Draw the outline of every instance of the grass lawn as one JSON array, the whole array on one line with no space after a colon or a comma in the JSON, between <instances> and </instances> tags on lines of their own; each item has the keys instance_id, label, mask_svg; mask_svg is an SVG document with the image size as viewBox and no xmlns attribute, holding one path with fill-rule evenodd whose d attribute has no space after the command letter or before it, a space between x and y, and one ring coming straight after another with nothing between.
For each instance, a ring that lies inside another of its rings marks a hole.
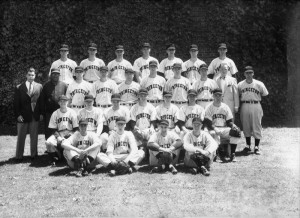
<instances>
[{"instance_id":1,"label":"grass lawn","mask_svg":"<svg viewBox=\"0 0 300 218\"><path fill-rule=\"evenodd\" d=\"M264 137L261 143L262 155L258 156L254 154L244 156L240 152L238 157L239 163L213 163L211 177L188 174L182 166L178 166L179 173L175 176L170 173L149 175L149 166L142 166L139 172L129 175L114 177L109 177L101 167L97 168L90 177L75 178L69 168L63 164L57 167L51 168L47 166L48 160L45 154L44 135L39 135L39 158L31 163L29 156L29 140L27 139L25 153L27 157L23 163L16 164L11 160L15 152L16 136L0 136L0 183L0 217L17 216L64 216L95 216L108 217L112 216L133 217L145 216L150 217L168 217L231 216L242 217L246 216L259 217L267 216L272 217L299 217L299 159L300 129L292 128L267 128L263 131ZM237 149L242 150L245 145L244 139Z\"/></svg>"}]
</instances>

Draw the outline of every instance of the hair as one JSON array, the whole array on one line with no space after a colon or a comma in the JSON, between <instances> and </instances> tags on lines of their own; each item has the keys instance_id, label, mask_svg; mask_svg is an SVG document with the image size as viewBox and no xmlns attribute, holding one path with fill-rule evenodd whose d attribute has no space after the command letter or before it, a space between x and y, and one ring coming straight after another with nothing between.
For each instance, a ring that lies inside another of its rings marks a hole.
<instances>
[{"instance_id":1,"label":"hair","mask_svg":"<svg viewBox=\"0 0 300 218\"><path fill-rule=\"evenodd\" d=\"M31 66L28 70L28 72L34 72L35 73L36 72L34 68L32 67Z\"/></svg>"}]
</instances>

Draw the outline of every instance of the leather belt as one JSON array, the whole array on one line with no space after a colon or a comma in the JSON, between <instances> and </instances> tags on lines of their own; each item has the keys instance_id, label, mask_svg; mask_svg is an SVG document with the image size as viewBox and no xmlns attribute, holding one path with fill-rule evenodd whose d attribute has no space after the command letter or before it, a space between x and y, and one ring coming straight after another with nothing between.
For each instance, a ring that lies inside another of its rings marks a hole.
<instances>
[{"instance_id":1,"label":"leather belt","mask_svg":"<svg viewBox=\"0 0 300 218\"><path fill-rule=\"evenodd\" d=\"M171 103L178 104L184 104L188 102L186 101L171 101Z\"/></svg>"},{"instance_id":2,"label":"leather belt","mask_svg":"<svg viewBox=\"0 0 300 218\"><path fill-rule=\"evenodd\" d=\"M132 106L136 104L137 103L120 103L120 105L127 106Z\"/></svg>"},{"instance_id":3,"label":"leather belt","mask_svg":"<svg viewBox=\"0 0 300 218\"><path fill-rule=\"evenodd\" d=\"M93 83L95 81L88 81L89 83Z\"/></svg>"},{"instance_id":4,"label":"leather belt","mask_svg":"<svg viewBox=\"0 0 300 218\"><path fill-rule=\"evenodd\" d=\"M104 105L97 104L96 106L98 107L107 108L113 105L110 104Z\"/></svg>"},{"instance_id":5,"label":"leather belt","mask_svg":"<svg viewBox=\"0 0 300 218\"><path fill-rule=\"evenodd\" d=\"M196 101L208 102L213 101L213 99L199 99Z\"/></svg>"},{"instance_id":6,"label":"leather belt","mask_svg":"<svg viewBox=\"0 0 300 218\"><path fill-rule=\"evenodd\" d=\"M147 102L152 103L160 103L162 101L160 100L147 100Z\"/></svg>"},{"instance_id":7,"label":"leather belt","mask_svg":"<svg viewBox=\"0 0 300 218\"><path fill-rule=\"evenodd\" d=\"M259 101L241 101L241 103L255 104L259 104L261 102Z\"/></svg>"},{"instance_id":8,"label":"leather belt","mask_svg":"<svg viewBox=\"0 0 300 218\"><path fill-rule=\"evenodd\" d=\"M72 105L72 108L84 108L84 105L80 106L74 105Z\"/></svg>"}]
</instances>

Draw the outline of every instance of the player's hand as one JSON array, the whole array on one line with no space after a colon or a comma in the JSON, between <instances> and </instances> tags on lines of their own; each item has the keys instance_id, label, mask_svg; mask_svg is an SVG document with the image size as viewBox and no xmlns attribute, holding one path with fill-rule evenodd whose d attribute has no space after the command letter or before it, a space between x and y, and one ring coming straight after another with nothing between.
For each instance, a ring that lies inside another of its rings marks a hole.
<instances>
[{"instance_id":1,"label":"player's hand","mask_svg":"<svg viewBox=\"0 0 300 218\"><path fill-rule=\"evenodd\" d=\"M214 128L214 130L218 136L221 132L221 130L219 128Z\"/></svg>"},{"instance_id":2,"label":"player's hand","mask_svg":"<svg viewBox=\"0 0 300 218\"><path fill-rule=\"evenodd\" d=\"M61 143L62 142L64 138L60 136L58 136L57 139L57 143Z\"/></svg>"},{"instance_id":3,"label":"player's hand","mask_svg":"<svg viewBox=\"0 0 300 218\"><path fill-rule=\"evenodd\" d=\"M21 114L19 117L18 115L17 121L19 122L23 122L24 120Z\"/></svg>"},{"instance_id":4,"label":"player's hand","mask_svg":"<svg viewBox=\"0 0 300 218\"><path fill-rule=\"evenodd\" d=\"M237 107L234 108L235 113L238 113L239 112L239 108Z\"/></svg>"},{"instance_id":5,"label":"player's hand","mask_svg":"<svg viewBox=\"0 0 300 218\"><path fill-rule=\"evenodd\" d=\"M79 159L84 159L84 157L86 157L88 152L86 150L82 150L79 155Z\"/></svg>"}]
</instances>

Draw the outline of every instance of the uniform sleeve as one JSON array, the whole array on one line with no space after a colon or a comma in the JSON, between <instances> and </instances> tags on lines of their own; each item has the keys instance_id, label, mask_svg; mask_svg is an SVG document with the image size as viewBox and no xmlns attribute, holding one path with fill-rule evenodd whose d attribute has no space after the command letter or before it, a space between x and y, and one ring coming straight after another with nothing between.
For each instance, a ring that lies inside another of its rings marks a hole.
<instances>
[{"instance_id":1,"label":"uniform sleeve","mask_svg":"<svg viewBox=\"0 0 300 218\"><path fill-rule=\"evenodd\" d=\"M207 151L211 154L215 151L217 150L218 146L217 142L213 139L211 135L207 133L204 133L204 137L203 135L205 143L205 149L203 149Z\"/></svg>"},{"instance_id":2,"label":"uniform sleeve","mask_svg":"<svg viewBox=\"0 0 300 218\"><path fill-rule=\"evenodd\" d=\"M212 112L211 107L208 106L205 110L205 116L204 117L212 121L212 114L213 116Z\"/></svg>"},{"instance_id":3,"label":"uniform sleeve","mask_svg":"<svg viewBox=\"0 0 300 218\"><path fill-rule=\"evenodd\" d=\"M111 134L108 139L107 146L107 154L112 153L113 153L114 149L114 134Z\"/></svg>"},{"instance_id":4,"label":"uniform sleeve","mask_svg":"<svg viewBox=\"0 0 300 218\"><path fill-rule=\"evenodd\" d=\"M101 144L101 142L100 138L97 136L98 135L93 132L90 132L90 136L91 140L92 144L91 142L92 145L96 143L99 144Z\"/></svg>"},{"instance_id":5,"label":"uniform sleeve","mask_svg":"<svg viewBox=\"0 0 300 218\"><path fill-rule=\"evenodd\" d=\"M233 115L231 109L230 110L229 106L226 105L226 110L227 116L226 117L226 121L232 119L233 119Z\"/></svg>"},{"instance_id":6,"label":"uniform sleeve","mask_svg":"<svg viewBox=\"0 0 300 218\"><path fill-rule=\"evenodd\" d=\"M130 117L130 112L128 108L126 107L124 107L125 115L125 119L127 124L129 122L131 118Z\"/></svg>"},{"instance_id":7,"label":"uniform sleeve","mask_svg":"<svg viewBox=\"0 0 300 218\"><path fill-rule=\"evenodd\" d=\"M51 116L49 123L48 128L55 129L59 128L57 126L57 120L56 122L57 115L57 111L54 111Z\"/></svg>"},{"instance_id":8,"label":"uniform sleeve","mask_svg":"<svg viewBox=\"0 0 300 218\"><path fill-rule=\"evenodd\" d=\"M150 118L151 121L155 121L156 119L156 111L155 107L151 105L152 106L151 109L152 107Z\"/></svg>"},{"instance_id":9,"label":"uniform sleeve","mask_svg":"<svg viewBox=\"0 0 300 218\"><path fill-rule=\"evenodd\" d=\"M214 60L213 60L208 67L208 71L207 74L214 74Z\"/></svg>"},{"instance_id":10,"label":"uniform sleeve","mask_svg":"<svg viewBox=\"0 0 300 218\"><path fill-rule=\"evenodd\" d=\"M82 60L79 65L80 66L84 68L84 60Z\"/></svg>"},{"instance_id":11,"label":"uniform sleeve","mask_svg":"<svg viewBox=\"0 0 300 218\"><path fill-rule=\"evenodd\" d=\"M164 87L164 91L171 91L170 88L170 81L172 80L168 80L165 85Z\"/></svg>"},{"instance_id":12,"label":"uniform sleeve","mask_svg":"<svg viewBox=\"0 0 300 218\"><path fill-rule=\"evenodd\" d=\"M160 116L161 112L160 114L161 110L160 106L158 106L155 108L156 112L156 118L157 120L161 120Z\"/></svg>"},{"instance_id":13,"label":"uniform sleeve","mask_svg":"<svg viewBox=\"0 0 300 218\"><path fill-rule=\"evenodd\" d=\"M134 152L138 151L138 147L134 136L132 132L128 131L127 134L128 132L128 138L130 146L130 153L136 153Z\"/></svg>"},{"instance_id":14,"label":"uniform sleeve","mask_svg":"<svg viewBox=\"0 0 300 218\"><path fill-rule=\"evenodd\" d=\"M126 68L129 69L133 69L133 68L132 64L128 61L126 63Z\"/></svg>"},{"instance_id":15,"label":"uniform sleeve","mask_svg":"<svg viewBox=\"0 0 300 218\"><path fill-rule=\"evenodd\" d=\"M237 107L238 109L239 105L239 97L238 90L237 81L234 77L233 80L232 88L233 90L234 103L234 107Z\"/></svg>"},{"instance_id":16,"label":"uniform sleeve","mask_svg":"<svg viewBox=\"0 0 300 218\"><path fill-rule=\"evenodd\" d=\"M185 107L183 106L179 109L178 114L178 120L180 120L184 122L186 121L185 116L185 111L184 113Z\"/></svg>"},{"instance_id":17,"label":"uniform sleeve","mask_svg":"<svg viewBox=\"0 0 300 218\"><path fill-rule=\"evenodd\" d=\"M203 122L205 115L205 109L201 106L199 104L199 107L201 107L200 118Z\"/></svg>"},{"instance_id":18,"label":"uniform sleeve","mask_svg":"<svg viewBox=\"0 0 300 218\"><path fill-rule=\"evenodd\" d=\"M134 121L136 121L136 109L135 105L131 108L130 113L130 119Z\"/></svg>"},{"instance_id":19,"label":"uniform sleeve","mask_svg":"<svg viewBox=\"0 0 300 218\"><path fill-rule=\"evenodd\" d=\"M189 139L191 138L189 133L185 135L183 141L183 145L184 149L188 152L196 152L196 150L191 140Z\"/></svg>"},{"instance_id":20,"label":"uniform sleeve","mask_svg":"<svg viewBox=\"0 0 300 218\"><path fill-rule=\"evenodd\" d=\"M75 73L75 68L77 67L77 63L74 61L72 63L73 65L72 70L72 74L74 77Z\"/></svg>"},{"instance_id":21,"label":"uniform sleeve","mask_svg":"<svg viewBox=\"0 0 300 218\"><path fill-rule=\"evenodd\" d=\"M264 84L261 82L260 85L260 91L262 96L267 96L269 93Z\"/></svg>"},{"instance_id":22,"label":"uniform sleeve","mask_svg":"<svg viewBox=\"0 0 300 218\"><path fill-rule=\"evenodd\" d=\"M164 60L162 60L159 65L158 67L158 71L162 73L166 72L164 70L165 65L164 67L165 63L164 65Z\"/></svg>"},{"instance_id":23,"label":"uniform sleeve","mask_svg":"<svg viewBox=\"0 0 300 218\"><path fill-rule=\"evenodd\" d=\"M99 63L100 67L105 66L105 62L101 59L99 59Z\"/></svg>"},{"instance_id":24,"label":"uniform sleeve","mask_svg":"<svg viewBox=\"0 0 300 218\"><path fill-rule=\"evenodd\" d=\"M233 75L235 74L239 71L238 70L233 60L231 60L231 66L230 71L232 76Z\"/></svg>"},{"instance_id":25,"label":"uniform sleeve","mask_svg":"<svg viewBox=\"0 0 300 218\"><path fill-rule=\"evenodd\" d=\"M158 143L157 134L158 133L154 133L154 134L150 136L148 143Z\"/></svg>"},{"instance_id":26,"label":"uniform sleeve","mask_svg":"<svg viewBox=\"0 0 300 218\"><path fill-rule=\"evenodd\" d=\"M118 86L114 80L111 80L112 84L112 93L115 94L119 93Z\"/></svg>"},{"instance_id":27,"label":"uniform sleeve","mask_svg":"<svg viewBox=\"0 0 300 218\"><path fill-rule=\"evenodd\" d=\"M140 70L138 64L138 60L137 58L134 62L133 66L133 70L140 73Z\"/></svg>"},{"instance_id":28,"label":"uniform sleeve","mask_svg":"<svg viewBox=\"0 0 300 218\"><path fill-rule=\"evenodd\" d=\"M212 84L213 90L219 88L219 87L216 81L215 80L211 80Z\"/></svg>"},{"instance_id":29,"label":"uniform sleeve","mask_svg":"<svg viewBox=\"0 0 300 218\"><path fill-rule=\"evenodd\" d=\"M72 121L73 129L78 127L79 126L78 121L77 115L75 111L72 110Z\"/></svg>"},{"instance_id":30,"label":"uniform sleeve","mask_svg":"<svg viewBox=\"0 0 300 218\"><path fill-rule=\"evenodd\" d=\"M96 83L95 81L92 85L91 91L91 95L93 96L94 99L96 96Z\"/></svg>"},{"instance_id":31,"label":"uniform sleeve","mask_svg":"<svg viewBox=\"0 0 300 218\"><path fill-rule=\"evenodd\" d=\"M109 126L108 125L107 120L107 116L108 110L106 111L104 111L103 116L103 125Z\"/></svg>"},{"instance_id":32,"label":"uniform sleeve","mask_svg":"<svg viewBox=\"0 0 300 218\"><path fill-rule=\"evenodd\" d=\"M71 95L70 94L72 86L72 82L68 87L66 93L66 97L70 99L71 99Z\"/></svg>"},{"instance_id":33,"label":"uniform sleeve","mask_svg":"<svg viewBox=\"0 0 300 218\"><path fill-rule=\"evenodd\" d=\"M145 79L144 77L141 81L140 86L142 88L146 88L146 81L147 77Z\"/></svg>"},{"instance_id":34,"label":"uniform sleeve","mask_svg":"<svg viewBox=\"0 0 300 218\"><path fill-rule=\"evenodd\" d=\"M183 63L182 68L182 72L183 72L187 71L187 67L186 64L187 66L187 61Z\"/></svg>"},{"instance_id":35,"label":"uniform sleeve","mask_svg":"<svg viewBox=\"0 0 300 218\"><path fill-rule=\"evenodd\" d=\"M75 138L76 133L72 134L69 138L62 141L62 145L68 145L71 146L69 145L73 146L74 145L74 141L76 137Z\"/></svg>"}]
</instances>

